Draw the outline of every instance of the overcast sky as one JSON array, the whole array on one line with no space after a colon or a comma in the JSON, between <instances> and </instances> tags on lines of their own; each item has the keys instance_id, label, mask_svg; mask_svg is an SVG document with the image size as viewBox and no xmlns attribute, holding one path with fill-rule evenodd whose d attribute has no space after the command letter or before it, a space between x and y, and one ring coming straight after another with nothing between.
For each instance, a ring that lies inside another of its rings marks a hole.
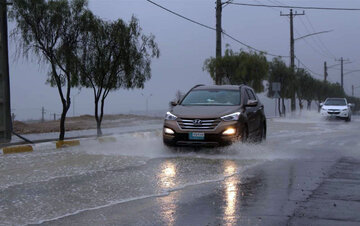
<instances>
[{"instance_id":1,"label":"overcast sky","mask_svg":"<svg viewBox=\"0 0 360 226\"><path fill-rule=\"evenodd\" d=\"M176 90L186 91L196 84L213 84L210 76L202 70L203 62L207 58L215 55L215 32L191 23L173 15L143 0L90 0L89 5L95 14L107 20L123 19L128 22L133 14L137 17L145 34L154 34L161 51L160 59L154 59L152 63L152 79L146 83L144 90L118 91L110 94L107 100L105 112L109 114L118 113L127 113L131 111L145 111L146 97L152 95L149 99L149 110L167 110L168 102L175 97ZM336 64L335 58L349 59L352 63L344 65L345 72L360 69L360 11L331 11L305 10L305 16L294 17L295 37L299 37L316 31L333 30L332 32L295 41L295 55L312 71L321 75L312 75L316 78L323 79L323 65L326 60L329 66ZM282 55L289 55L289 19L280 16L280 12L289 13L287 9L279 9L228 5L223 10L223 28L225 32L254 47L272 53ZM15 54L16 50L14 43L10 39L10 55L11 101L13 112L17 115L17 119L37 119L41 117L41 111L42 105L48 111L47 118L51 118L50 113L60 113L62 108L57 90L45 84L48 70L47 66L39 66L36 60L16 59ZM215 28L215 0L152 0L185 16ZM237 2L249 2L253 3L332 7L343 7L360 8L360 0L330 0L312 1L261 0L257 1L233 0ZM93 114L93 96L90 90L83 89L79 91L74 89L71 95L75 95L75 114ZM351 94L351 85L360 86L360 72L345 75L344 83L347 94ZM340 82L340 65L328 70L329 75L328 80L332 82ZM223 36L223 51L228 43L234 51L247 48ZM360 88L355 91L356 96L360 96ZM73 116L73 107L67 115ZM288 65L290 60L284 59ZM15 25L9 24L10 29Z\"/></svg>"}]
</instances>

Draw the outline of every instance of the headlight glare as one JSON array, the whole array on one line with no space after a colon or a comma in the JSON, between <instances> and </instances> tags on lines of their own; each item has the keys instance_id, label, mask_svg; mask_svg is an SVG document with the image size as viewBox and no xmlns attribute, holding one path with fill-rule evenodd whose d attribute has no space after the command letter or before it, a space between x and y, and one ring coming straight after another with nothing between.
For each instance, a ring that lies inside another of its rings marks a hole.
<instances>
[{"instance_id":1,"label":"headlight glare","mask_svg":"<svg viewBox=\"0 0 360 226\"><path fill-rule=\"evenodd\" d=\"M236 112L228 115L226 115L220 118L224 121L236 121L240 118L238 117L242 114L240 112Z\"/></svg>"},{"instance_id":2,"label":"headlight glare","mask_svg":"<svg viewBox=\"0 0 360 226\"><path fill-rule=\"evenodd\" d=\"M232 128L229 128L223 132L223 135L234 135L236 133L236 129Z\"/></svg>"},{"instance_id":3,"label":"headlight glare","mask_svg":"<svg viewBox=\"0 0 360 226\"><path fill-rule=\"evenodd\" d=\"M168 128L164 128L164 133L167 134L173 135L175 133L172 129Z\"/></svg>"},{"instance_id":4,"label":"headlight glare","mask_svg":"<svg viewBox=\"0 0 360 226\"><path fill-rule=\"evenodd\" d=\"M169 112L167 112L165 116L165 120L176 120L177 118L178 117L173 114Z\"/></svg>"}]
</instances>

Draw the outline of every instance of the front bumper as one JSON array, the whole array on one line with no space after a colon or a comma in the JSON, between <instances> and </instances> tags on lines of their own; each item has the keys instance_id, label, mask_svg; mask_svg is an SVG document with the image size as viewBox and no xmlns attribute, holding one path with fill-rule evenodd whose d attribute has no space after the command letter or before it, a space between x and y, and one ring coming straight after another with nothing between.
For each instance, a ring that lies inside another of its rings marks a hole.
<instances>
[{"instance_id":1,"label":"front bumper","mask_svg":"<svg viewBox=\"0 0 360 226\"><path fill-rule=\"evenodd\" d=\"M332 117L345 118L349 117L349 111L335 111L321 110L320 114L322 115L320 116L327 117Z\"/></svg>"},{"instance_id":2,"label":"front bumper","mask_svg":"<svg viewBox=\"0 0 360 226\"><path fill-rule=\"evenodd\" d=\"M175 146L219 146L228 145L236 141L241 140L241 138L243 127L241 123L237 122L223 122L225 121L220 122L216 128L212 130L200 130L192 129L194 130L184 129L180 128L176 121L171 121L165 120L164 124L163 135L163 140L166 145ZM199 132L204 133L204 140L191 140L189 134L191 132ZM236 133L233 135L223 135L223 132L230 128L236 129ZM174 131L174 134L166 134L164 131L166 127Z\"/></svg>"}]
</instances>

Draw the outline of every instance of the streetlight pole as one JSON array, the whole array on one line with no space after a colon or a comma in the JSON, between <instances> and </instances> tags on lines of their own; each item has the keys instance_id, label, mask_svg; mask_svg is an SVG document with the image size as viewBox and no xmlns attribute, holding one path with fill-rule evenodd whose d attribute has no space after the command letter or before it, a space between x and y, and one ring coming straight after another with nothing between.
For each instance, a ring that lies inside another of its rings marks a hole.
<instances>
[{"instance_id":1,"label":"streetlight pole","mask_svg":"<svg viewBox=\"0 0 360 226\"><path fill-rule=\"evenodd\" d=\"M146 115L150 114L149 113L149 109L148 105L150 97L152 97L153 94L149 94L147 97L146 95L142 93L141 95L145 97L146 99Z\"/></svg>"}]
</instances>

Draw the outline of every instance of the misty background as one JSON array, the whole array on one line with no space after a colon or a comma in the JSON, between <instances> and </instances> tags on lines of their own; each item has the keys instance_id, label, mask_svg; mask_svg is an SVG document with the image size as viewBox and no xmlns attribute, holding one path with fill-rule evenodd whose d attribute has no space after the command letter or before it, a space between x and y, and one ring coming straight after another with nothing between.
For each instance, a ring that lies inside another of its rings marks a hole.
<instances>
[{"instance_id":1,"label":"misty background","mask_svg":"<svg viewBox=\"0 0 360 226\"><path fill-rule=\"evenodd\" d=\"M130 113L144 113L146 109L146 99L148 99L150 113L162 114L167 110L169 101L175 98L177 90L186 92L196 84L214 84L209 74L202 69L205 59L215 55L215 32L189 22L165 11L143 0L89 0L89 7L96 14L106 20L115 20L120 18L128 22L133 14L138 18L144 34L154 34L160 49L160 58L152 60L152 79L146 83L144 90L121 90L111 93L106 100L105 114ZM295 38L316 32L332 30L332 32L318 35L295 41L295 55L300 59L302 64L296 60L296 65L302 68L310 69L313 77L323 80L324 60L330 66L340 63L334 59L349 59L352 63L344 65L344 73L360 69L360 47L359 43L360 31L360 11L337 11L305 10L305 16L295 16L294 21L294 32ZM41 65L35 57L26 59L21 57L17 54L15 41L10 38L10 65L11 105L12 111L16 116L16 120L40 119L43 106L46 111L45 119L53 119L53 114L59 114L62 108L57 89L46 84L48 69L47 65ZM289 13L288 9L265 8L228 5L223 9L222 26L224 31L243 42L256 48L278 55L289 55L289 21L287 17L280 16L280 12ZM215 27L215 0L153 0L165 7L211 27ZM235 0L235 2L259 4L334 7L360 8L360 1L356 0L290 1L267 0L251 1ZM90 114L94 113L93 95L91 89L72 89L72 105L67 116ZM360 71L344 75L344 87L347 94L351 96L351 85L360 86ZM328 69L328 81L333 82L340 82L340 65ZM223 36L223 52L227 44L236 51L249 49ZM268 114L274 115L274 100L266 98L263 94L259 96L265 105ZM14 29L14 24L9 22L9 33ZM360 88L355 90L355 96L360 97ZM289 58L284 58L285 63L289 64ZM269 62L273 57L268 57Z\"/></svg>"}]
</instances>

